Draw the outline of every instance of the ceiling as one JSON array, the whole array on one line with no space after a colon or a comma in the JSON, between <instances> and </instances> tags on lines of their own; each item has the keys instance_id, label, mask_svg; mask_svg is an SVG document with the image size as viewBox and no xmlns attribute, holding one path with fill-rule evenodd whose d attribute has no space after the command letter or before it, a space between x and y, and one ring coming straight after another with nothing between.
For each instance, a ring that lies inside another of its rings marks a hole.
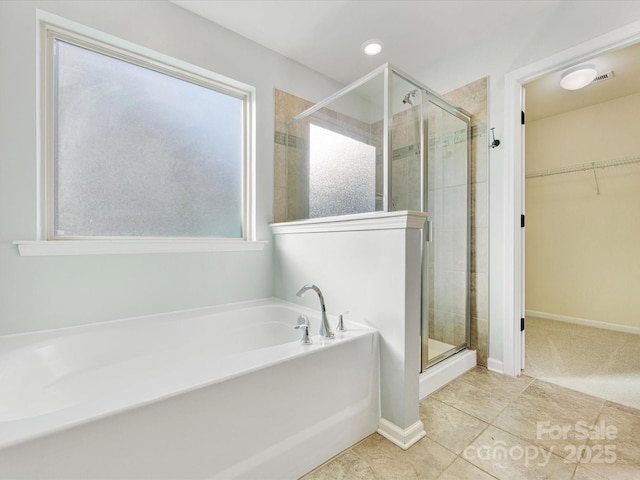
<instances>
[{"instance_id":1,"label":"ceiling","mask_svg":"<svg viewBox=\"0 0 640 480\"><path fill-rule=\"evenodd\" d=\"M353 82L385 62L389 62L410 74L415 74L465 49L487 42L492 38L521 34L526 28L533 32L550 21L562 6L563 0L529 1L475 0L233 0L169 0L173 3L260 44L345 85ZM527 113L529 121L640 91L640 47L634 47L593 59L599 73L613 69L615 78L570 93L559 88L560 71L550 74L526 85ZM371 38L381 39L384 51L376 57L367 57L361 51L361 44Z\"/></svg>"},{"instance_id":2,"label":"ceiling","mask_svg":"<svg viewBox=\"0 0 640 480\"><path fill-rule=\"evenodd\" d=\"M554 72L533 81L525 85L525 102L527 119L530 121L566 112L640 92L640 43L608 53L580 63L581 64L594 64L599 75L613 70L613 78L591 84L579 90L571 91L564 90L559 86L562 71Z\"/></svg>"},{"instance_id":3,"label":"ceiling","mask_svg":"<svg viewBox=\"0 0 640 480\"><path fill-rule=\"evenodd\" d=\"M479 0L169 0L174 3L346 85L358 79L383 63L389 62L410 74L416 74L434 63L457 53L490 37L520 32L522 17L542 20L550 18L560 7L564 0L528 1ZM361 51L361 44L372 37L383 41L384 51L376 57L366 57Z\"/></svg>"}]
</instances>

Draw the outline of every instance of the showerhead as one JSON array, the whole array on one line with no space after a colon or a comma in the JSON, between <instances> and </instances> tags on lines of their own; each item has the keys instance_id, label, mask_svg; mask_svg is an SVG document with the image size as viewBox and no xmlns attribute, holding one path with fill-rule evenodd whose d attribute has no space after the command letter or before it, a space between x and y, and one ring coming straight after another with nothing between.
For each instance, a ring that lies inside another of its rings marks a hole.
<instances>
[{"instance_id":1,"label":"showerhead","mask_svg":"<svg viewBox=\"0 0 640 480\"><path fill-rule=\"evenodd\" d=\"M410 92L406 94L403 100L403 104L408 104L412 106L413 107L414 105L412 101L412 98L415 97L418 91L415 89Z\"/></svg>"}]
</instances>

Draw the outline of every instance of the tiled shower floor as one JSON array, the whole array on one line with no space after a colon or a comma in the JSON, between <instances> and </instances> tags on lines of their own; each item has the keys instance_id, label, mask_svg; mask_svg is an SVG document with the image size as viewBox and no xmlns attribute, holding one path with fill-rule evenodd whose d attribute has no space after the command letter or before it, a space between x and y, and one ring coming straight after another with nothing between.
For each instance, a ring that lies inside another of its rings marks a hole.
<instances>
[{"instance_id":1,"label":"tiled shower floor","mask_svg":"<svg viewBox=\"0 0 640 480\"><path fill-rule=\"evenodd\" d=\"M436 340L429 338L428 341L428 356L429 360L430 360L450 350L455 348L453 345Z\"/></svg>"},{"instance_id":2,"label":"tiled shower floor","mask_svg":"<svg viewBox=\"0 0 640 480\"><path fill-rule=\"evenodd\" d=\"M491 372L481 367L477 367L426 398L420 405L420 414L428 434L406 452L377 434L373 434L303 477L304 480L433 480L536 479L561 480L628 480L640 478L640 411L527 376L513 378Z\"/></svg>"}]
</instances>

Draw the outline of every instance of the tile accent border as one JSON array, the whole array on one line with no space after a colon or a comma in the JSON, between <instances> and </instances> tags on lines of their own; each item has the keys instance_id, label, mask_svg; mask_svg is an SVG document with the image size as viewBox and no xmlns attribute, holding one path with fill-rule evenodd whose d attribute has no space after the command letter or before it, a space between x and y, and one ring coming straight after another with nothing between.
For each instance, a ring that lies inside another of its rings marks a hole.
<instances>
[{"instance_id":1,"label":"tile accent border","mask_svg":"<svg viewBox=\"0 0 640 480\"><path fill-rule=\"evenodd\" d=\"M306 139L301 137L296 136L292 134L288 134L278 131L274 131L274 140L275 144L297 148L307 148Z\"/></svg>"}]
</instances>

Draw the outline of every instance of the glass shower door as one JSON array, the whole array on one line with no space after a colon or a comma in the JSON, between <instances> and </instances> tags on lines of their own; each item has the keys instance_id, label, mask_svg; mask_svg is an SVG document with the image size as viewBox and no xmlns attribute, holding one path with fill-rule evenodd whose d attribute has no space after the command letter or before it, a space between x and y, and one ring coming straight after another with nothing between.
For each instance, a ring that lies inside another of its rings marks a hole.
<instances>
[{"instance_id":1,"label":"glass shower door","mask_svg":"<svg viewBox=\"0 0 640 480\"><path fill-rule=\"evenodd\" d=\"M469 277L470 253L469 163L470 127L467 119L460 116L427 93L424 97L423 108L427 147L426 194L424 210L429 213L429 223L425 230L423 261L422 329L422 370L469 346Z\"/></svg>"}]
</instances>

